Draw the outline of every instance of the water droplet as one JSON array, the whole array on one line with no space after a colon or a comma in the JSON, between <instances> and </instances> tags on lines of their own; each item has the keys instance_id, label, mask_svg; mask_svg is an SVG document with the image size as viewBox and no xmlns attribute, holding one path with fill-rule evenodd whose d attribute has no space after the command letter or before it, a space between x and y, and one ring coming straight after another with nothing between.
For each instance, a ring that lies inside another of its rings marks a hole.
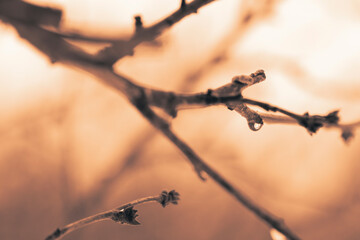
<instances>
[{"instance_id":1,"label":"water droplet","mask_svg":"<svg viewBox=\"0 0 360 240\"><path fill-rule=\"evenodd\" d=\"M283 234L276 230L277 229L272 228L270 231L271 238L274 240L285 240L287 239Z\"/></svg>"},{"instance_id":2,"label":"water droplet","mask_svg":"<svg viewBox=\"0 0 360 240\"><path fill-rule=\"evenodd\" d=\"M263 125L263 123L259 123L251 121L249 121L248 124L250 129L254 131L256 131L260 130Z\"/></svg>"}]
</instances>

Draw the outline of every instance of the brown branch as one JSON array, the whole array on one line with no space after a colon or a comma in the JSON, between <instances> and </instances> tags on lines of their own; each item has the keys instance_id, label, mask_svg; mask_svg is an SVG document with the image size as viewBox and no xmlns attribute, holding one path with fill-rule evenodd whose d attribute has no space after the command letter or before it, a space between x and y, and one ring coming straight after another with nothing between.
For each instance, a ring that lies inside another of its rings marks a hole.
<instances>
[{"instance_id":1,"label":"brown branch","mask_svg":"<svg viewBox=\"0 0 360 240\"><path fill-rule=\"evenodd\" d=\"M338 111L333 111L326 115L311 115L307 113L300 115L279 107L263 102L242 97L242 91L246 88L254 84L264 81L266 77L263 70L259 70L247 76L248 75L242 75L234 77L231 83L227 84L215 89L208 89L206 93L182 94L171 92L167 92L151 89L145 89L146 98L149 104L161 108L171 116L176 117L178 110L191 107L205 107L218 104L224 104L231 110L235 110L247 119L250 128L255 131L259 130L263 123L261 116L256 112L248 108L245 104L254 105L262 108L267 111L279 112L297 121L298 124L306 128L310 134L315 133L322 127L326 125L338 125L339 118L338 115Z\"/></svg>"},{"instance_id":2,"label":"brown branch","mask_svg":"<svg viewBox=\"0 0 360 240\"><path fill-rule=\"evenodd\" d=\"M191 14L196 13L202 7L214 1L215 0L195 0L188 4L186 4L183 0L178 10L166 17L162 20L148 27L141 27L141 29L137 28L132 38L127 41L114 42L112 46L106 48L99 52L98 57L111 65L121 58L128 55L133 55L134 48L143 42L147 42L155 40L159 36L161 35L163 31L169 28L180 21L187 16Z\"/></svg>"},{"instance_id":3,"label":"brown branch","mask_svg":"<svg viewBox=\"0 0 360 240\"><path fill-rule=\"evenodd\" d=\"M164 207L170 204L176 204L179 199L179 194L175 190L169 191L171 192L163 191L159 196L152 196L139 199L133 201L129 203L123 205L111 210L93 215L79 220L57 229L44 240L60 239L71 232L86 226L100 221L107 220L112 220L122 224L137 225L141 224L136 220L137 214L137 210L133 209L134 206L150 202L158 202Z\"/></svg>"},{"instance_id":4,"label":"brown branch","mask_svg":"<svg viewBox=\"0 0 360 240\"><path fill-rule=\"evenodd\" d=\"M108 43L111 44L115 42L121 42L121 41L125 42L127 37L125 37L127 36L114 38L110 37L106 37L96 36L86 35L82 33L78 32L66 31L62 31L58 29L49 29L49 31L50 31L59 37L66 39L78 41L81 41L93 43L99 43L104 44Z\"/></svg>"},{"instance_id":5,"label":"brown branch","mask_svg":"<svg viewBox=\"0 0 360 240\"><path fill-rule=\"evenodd\" d=\"M38 6L18 0L0 0L0 15L5 15L11 18L20 21L24 21L36 25L45 25L49 26L58 27L61 19L62 13L61 11L56 9Z\"/></svg>"},{"instance_id":6,"label":"brown branch","mask_svg":"<svg viewBox=\"0 0 360 240\"><path fill-rule=\"evenodd\" d=\"M338 123L336 124L326 123L322 126L325 128L332 129L337 129L341 131L341 137L344 141L345 143L349 143L350 141L354 136L354 132L359 126L360 128L360 121L353 121L355 122L345 123ZM289 124L293 125L298 123L295 119L284 116L280 116L278 115L261 113L260 115L265 122L269 124Z\"/></svg>"}]
</instances>

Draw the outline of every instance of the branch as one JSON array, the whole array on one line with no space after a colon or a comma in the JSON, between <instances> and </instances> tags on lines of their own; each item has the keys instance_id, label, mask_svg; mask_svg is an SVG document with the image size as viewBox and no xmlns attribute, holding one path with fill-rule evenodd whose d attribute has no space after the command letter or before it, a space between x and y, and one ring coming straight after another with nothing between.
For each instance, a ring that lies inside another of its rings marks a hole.
<instances>
[{"instance_id":1,"label":"branch","mask_svg":"<svg viewBox=\"0 0 360 240\"><path fill-rule=\"evenodd\" d=\"M152 196L138 199L109 211L104 212L93 215L89 217L84 218L57 229L44 240L60 239L71 232L88 225L94 223L105 220L112 220L122 224L137 225L141 224L136 220L137 215L137 211L133 208L134 206L150 202L158 202L164 207L170 204L176 204L179 199L179 194L175 190L169 191L171 192L163 191L159 196Z\"/></svg>"},{"instance_id":2,"label":"branch","mask_svg":"<svg viewBox=\"0 0 360 240\"><path fill-rule=\"evenodd\" d=\"M281 113L295 120L301 126L305 127L310 134L315 133L322 127L326 125L333 126L337 126L339 120L338 111L334 111L324 116L320 115L311 115L307 113L300 115L276 106L263 102L246 98L243 97L242 92L244 89L254 84L264 81L266 77L263 70L259 70L249 75L242 75L234 77L231 83L227 84L215 89L208 89L206 93L182 94L171 92L167 92L151 89L145 89L146 97L150 105L151 105L161 108L172 117L176 117L178 110L191 107L206 107L208 106L222 104L231 110L235 110L247 119L250 130L258 131L263 124L263 120L259 114L246 106L245 104L254 105L268 111Z\"/></svg>"},{"instance_id":3,"label":"branch","mask_svg":"<svg viewBox=\"0 0 360 240\"><path fill-rule=\"evenodd\" d=\"M38 25L45 25L49 26L58 27L61 19L62 13L60 10L56 9L38 6L28 3L17 0L0 0L0 15L5 15L13 19L20 21L25 21L31 24Z\"/></svg>"},{"instance_id":4,"label":"branch","mask_svg":"<svg viewBox=\"0 0 360 240\"><path fill-rule=\"evenodd\" d=\"M351 139L355 136L354 132L356 128L360 127L360 120L348 123L342 123L332 124L326 123L322 126L325 128L332 129L337 129L341 131L341 137L344 141L345 143L349 143ZM298 124L298 122L294 119L287 117L272 114L268 114L262 113L260 115L265 122L269 124Z\"/></svg>"},{"instance_id":5,"label":"branch","mask_svg":"<svg viewBox=\"0 0 360 240\"><path fill-rule=\"evenodd\" d=\"M134 48L143 42L147 42L155 40L165 30L169 28L180 21L187 16L191 14L196 13L202 7L216 0L195 0L188 4L184 1L182 1L178 10L166 17L162 20L148 27L143 27L141 19L138 15L135 24L136 30L132 38L127 41L114 42L112 46L106 48L99 52L98 57L111 65L115 63L119 59L125 56L129 55L133 55Z\"/></svg>"},{"instance_id":6,"label":"branch","mask_svg":"<svg viewBox=\"0 0 360 240\"><path fill-rule=\"evenodd\" d=\"M123 37L113 38L109 37L93 36L87 35L77 32L66 31L62 31L58 29L51 29L48 31L50 31L59 37L66 39L78 41L81 41L93 43L99 43L104 44L108 43L111 44L115 42L127 41L125 36Z\"/></svg>"}]
</instances>

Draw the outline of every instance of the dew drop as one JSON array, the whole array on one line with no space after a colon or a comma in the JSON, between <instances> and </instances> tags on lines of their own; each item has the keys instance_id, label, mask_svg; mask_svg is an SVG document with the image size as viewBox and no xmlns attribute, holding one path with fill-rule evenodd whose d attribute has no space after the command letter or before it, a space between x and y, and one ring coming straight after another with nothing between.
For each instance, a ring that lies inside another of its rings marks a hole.
<instances>
[{"instance_id":1,"label":"dew drop","mask_svg":"<svg viewBox=\"0 0 360 240\"><path fill-rule=\"evenodd\" d=\"M263 125L263 123L259 123L250 121L248 123L250 129L254 131L256 131L260 130Z\"/></svg>"},{"instance_id":2,"label":"dew drop","mask_svg":"<svg viewBox=\"0 0 360 240\"><path fill-rule=\"evenodd\" d=\"M285 240L287 239L283 234L276 230L277 229L272 228L270 231L271 238L274 240Z\"/></svg>"}]
</instances>

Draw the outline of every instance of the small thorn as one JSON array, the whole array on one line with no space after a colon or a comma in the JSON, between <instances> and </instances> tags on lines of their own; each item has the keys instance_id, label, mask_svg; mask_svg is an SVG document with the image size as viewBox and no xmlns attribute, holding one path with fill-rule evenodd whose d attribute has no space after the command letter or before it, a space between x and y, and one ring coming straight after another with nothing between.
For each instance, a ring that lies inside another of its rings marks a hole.
<instances>
[{"instance_id":1,"label":"small thorn","mask_svg":"<svg viewBox=\"0 0 360 240\"><path fill-rule=\"evenodd\" d=\"M180 8L181 10L185 10L187 5L186 2L186 0L181 0L181 4Z\"/></svg>"},{"instance_id":2,"label":"small thorn","mask_svg":"<svg viewBox=\"0 0 360 240\"><path fill-rule=\"evenodd\" d=\"M135 25L136 31L138 31L142 29L143 27L143 23L140 15L138 15L134 17L135 21Z\"/></svg>"}]
</instances>

